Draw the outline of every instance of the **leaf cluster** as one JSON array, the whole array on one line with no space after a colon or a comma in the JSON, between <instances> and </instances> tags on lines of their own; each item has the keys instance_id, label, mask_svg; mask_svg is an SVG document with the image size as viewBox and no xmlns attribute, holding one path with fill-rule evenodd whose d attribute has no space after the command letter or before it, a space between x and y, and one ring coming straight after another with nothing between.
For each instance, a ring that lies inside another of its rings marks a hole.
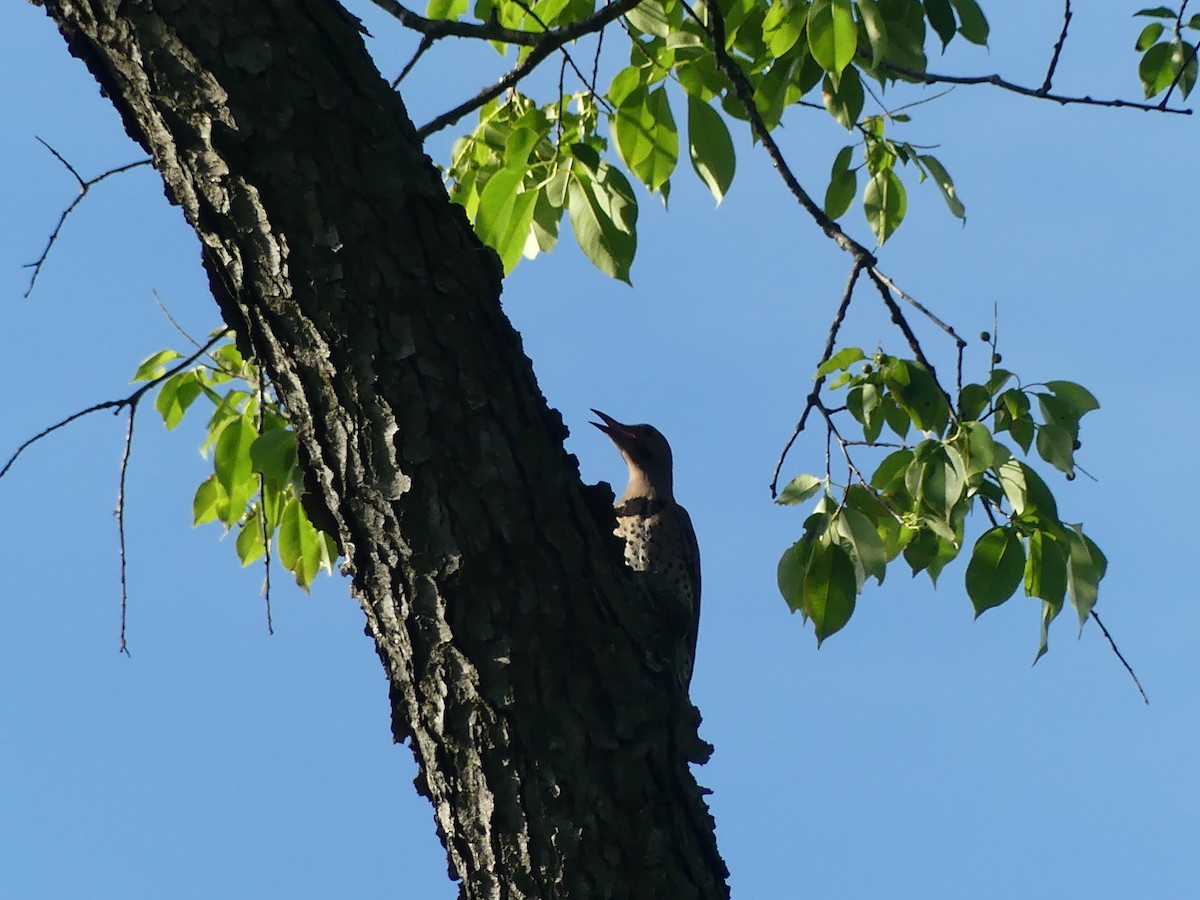
<instances>
[{"instance_id":1,"label":"leaf cluster","mask_svg":"<svg viewBox=\"0 0 1200 900\"><path fill-rule=\"evenodd\" d=\"M966 548L968 516L980 510L990 524L972 544L964 581L976 615L1005 602L1020 589L1043 602L1039 657L1046 652L1049 626L1069 597L1083 626L1094 605L1107 564L1102 552L1078 524L1063 523L1054 493L1026 459L1031 451L1070 479L1075 476L1081 418L1100 406L1090 392L1069 380L1023 385L1007 370L992 367L985 381L962 386L953 405L928 369L918 361L847 347L832 355L818 370L817 377L835 376L826 390L846 390L844 407L819 406L848 463L846 483L835 484L830 474L796 476L779 495L778 503L794 506L820 495L798 541L783 554L778 569L779 588L790 607L813 621L818 644L847 624L867 579L883 582L888 565L902 556L914 576L926 571L935 587L942 570ZM888 451L868 477L861 472L851 453L860 447ZM862 433L861 441L845 438L847 416Z\"/></svg>"},{"instance_id":2,"label":"leaf cluster","mask_svg":"<svg viewBox=\"0 0 1200 900\"><path fill-rule=\"evenodd\" d=\"M1190 43L1184 39L1184 29L1200 33L1200 12L1183 21L1184 2L1180 9L1174 10L1165 6L1142 9L1134 15L1155 20L1143 27L1135 43L1135 49L1142 54L1138 66L1138 73L1147 99L1169 91L1173 86L1178 85L1181 97L1187 99L1196 83L1198 71L1197 50L1200 45L1200 37L1194 36Z\"/></svg>"},{"instance_id":3,"label":"leaf cluster","mask_svg":"<svg viewBox=\"0 0 1200 900\"><path fill-rule=\"evenodd\" d=\"M833 220L845 214L859 190L858 171L865 170L861 208L877 240L883 244L904 220L908 194L897 168L911 165L921 181L932 178L955 217L966 215L947 169L932 155L884 133L888 125L909 122L908 114L892 111L863 115L869 80L883 87L910 78L899 71L925 71L927 40L936 39L943 48L957 36L983 46L988 38L988 23L975 0L738 0L691 5L683 0L644 0L621 20L629 38L629 62L617 71L603 93L593 84L540 105L516 89L481 106L476 130L456 142L446 172L452 198L465 207L482 239L498 253L506 270L555 246L564 211L585 254L601 271L628 282L636 247L637 199L621 168L666 202L684 144L691 167L719 204L730 190L736 169L736 154L727 119L748 119L748 114L719 64L713 45L714 19L719 16L728 53L752 85L754 108L768 129L776 129L789 106L824 107L841 126L858 134L862 161L852 166L853 146L837 154L824 209ZM561 27L591 15L592 5L549 0L530 5L512 0L479 0L473 17L512 29ZM428 17L454 19L467 13L466 0L431 0ZM682 137L676 113L682 94L687 136ZM518 58L525 58L532 48L519 45ZM621 169L603 159L614 155Z\"/></svg>"},{"instance_id":4,"label":"leaf cluster","mask_svg":"<svg viewBox=\"0 0 1200 900\"><path fill-rule=\"evenodd\" d=\"M298 460L295 435L281 407L262 384L258 368L244 358L231 341L215 347L204 362L176 373L161 383L154 403L168 430L177 427L198 399L208 400L212 407L200 453L212 462L213 472L198 486L193 499L193 525L216 521L224 525L227 533L236 530L235 548L243 567L263 557L274 542L277 558L306 592L321 568L330 571L337 552L333 538L313 526L300 502L304 491ZM153 381L166 373L168 364L183 357L179 352L168 348L148 356L137 368L132 381Z\"/></svg>"}]
</instances>

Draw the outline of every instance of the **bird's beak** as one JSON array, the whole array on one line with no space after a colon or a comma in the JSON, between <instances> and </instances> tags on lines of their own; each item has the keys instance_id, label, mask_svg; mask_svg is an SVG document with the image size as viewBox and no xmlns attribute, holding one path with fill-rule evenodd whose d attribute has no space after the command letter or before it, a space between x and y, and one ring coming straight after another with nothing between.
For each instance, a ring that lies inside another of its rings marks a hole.
<instances>
[{"instance_id":1,"label":"bird's beak","mask_svg":"<svg viewBox=\"0 0 1200 900\"><path fill-rule=\"evenodd\" d=\"M602 420L603 424L596 422L590 423L610 437L618 447L624 447L635 440L635 436L625 424L594 408L591 411Z\"/></svg>"}]
</instances>

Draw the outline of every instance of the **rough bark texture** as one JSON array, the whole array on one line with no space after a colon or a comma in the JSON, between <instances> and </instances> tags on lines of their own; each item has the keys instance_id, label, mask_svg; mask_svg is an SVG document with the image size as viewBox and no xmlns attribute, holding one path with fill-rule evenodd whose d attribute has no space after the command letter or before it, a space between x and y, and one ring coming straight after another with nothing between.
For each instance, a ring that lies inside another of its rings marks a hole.
<instances>
[{"instance_id":1,"label":"rough bark texture","mask_svg":"<svg viewBox=\"0 0 1200 900\"><path fill-rule=\"evenodd\" d=\"M402 106L372 65L353 20L331 0L93 0L45 0L47 10L118 109L130 134L150 152L170 197L194 227L222 314L269 372L296 425L314 494L308 501L337 528L353 586L390 682L395 738L410 742L422 768L418 788L430 797L453 875L461 879L463 897L722 897L728 894L709 815L686 761L698 753L691 706L641 637L652 632L640 590L622 566L608 511L581 485L559 416L545 405L517 336L500 309L498 265L445 194Z\"/></svg>"}]
</instances>

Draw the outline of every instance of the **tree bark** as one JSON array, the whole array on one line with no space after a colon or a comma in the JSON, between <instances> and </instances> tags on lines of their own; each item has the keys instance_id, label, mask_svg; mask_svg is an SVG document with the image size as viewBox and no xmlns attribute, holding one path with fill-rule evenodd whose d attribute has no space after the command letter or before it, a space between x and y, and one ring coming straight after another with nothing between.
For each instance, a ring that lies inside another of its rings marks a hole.
<instances>
[{"instance_id":1,"label":"tree bark","mask_svg":"<svg viewBox=\"0 0 1200 900\"><path fill-rule=\"evenodd\" d=\"M353 587L390 683L394 737L410 743L421 767L417 787L430 798L452 872L465 898L728 897L710 815L687 763L701 756L693 709L668 668L656 665L645 636L654 632L640 586L623 566L606 498L581 484L575 460L564 451L565 427L541 395L517 335L501 311L499 264L448 197L403 108L370 61L353 18L330 0L45 0L44 6L117 108L130 135L150 153L170 197L197 233L215 298L240 342L267 370L296 427L310 491L305 503L340 539Z\"/></svg>"}]
</instances>

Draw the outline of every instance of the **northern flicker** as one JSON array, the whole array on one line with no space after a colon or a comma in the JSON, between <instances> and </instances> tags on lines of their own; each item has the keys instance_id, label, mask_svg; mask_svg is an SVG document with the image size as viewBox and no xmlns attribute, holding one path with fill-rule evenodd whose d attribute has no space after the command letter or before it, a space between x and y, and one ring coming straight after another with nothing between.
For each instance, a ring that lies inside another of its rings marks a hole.
<instances>
[{"instance_id":1,"label":"northern flicker","mask_svg":"<svg viewBox=\"0 0 1200 900\"><path fill-rule=\"evenodd\" d=\"M625 425L597 409L593 411L604 423L592 423L612 440L627 463L630 481L615 505L616 525L614 533L625 542L625 563L632 569L645 575L652 598L662 606L662 626L675 645L669 652L686 688L690 680L694 663L699 621L701 576L698 545L689 515L675 500L673 492L673 465L671 449L665 437L653 426L646 424Z\"/></svg>"}]
</instances>

